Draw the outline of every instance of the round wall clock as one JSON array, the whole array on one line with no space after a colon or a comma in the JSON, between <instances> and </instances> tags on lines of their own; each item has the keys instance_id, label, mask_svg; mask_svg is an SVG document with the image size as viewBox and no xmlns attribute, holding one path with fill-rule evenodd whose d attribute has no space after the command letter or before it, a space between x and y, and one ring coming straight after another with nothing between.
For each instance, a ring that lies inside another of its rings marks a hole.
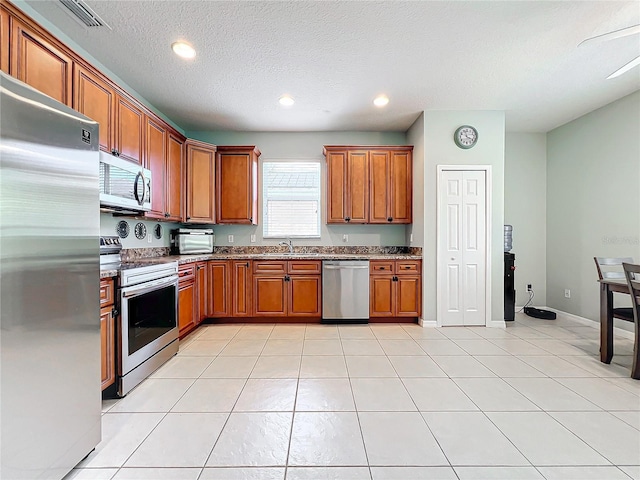
<instances>
[{"instance_id":1,"label":"round wall clock","mask_svg":"<svg viewBox=\"0 0 640 480\"><path fill-rule=\"evenodd\" d=\"M473 147L477 142L478 138L478 134L477 130L473 127L468 125L463 125L456 129L454 136L454 140L457 146L463 149L468 149Z\"/></svg>"},{"instance_id":2,"label":"round wall clock","mask_svg":"<svg viewBox=\"0 0 640 480\"><path fill-rule=\"evenodd\" d=\"M146 226L141 222L139 222L135 225L134 230L136 238L141 240L145 238L146 236L147 231Z\"/></svg>"},{"instance_id":3,"label":"round wall clock","mask_svg":"<svg viewBox=\"0 0 640 480\"><path fill-rule=\"evenodd\" d=\"M117 223L116 227L116 231L118 235L120 238L124 238L128 237L130 230L129 223L124 220L122 220Z\"/></svg>"}]
</instances>

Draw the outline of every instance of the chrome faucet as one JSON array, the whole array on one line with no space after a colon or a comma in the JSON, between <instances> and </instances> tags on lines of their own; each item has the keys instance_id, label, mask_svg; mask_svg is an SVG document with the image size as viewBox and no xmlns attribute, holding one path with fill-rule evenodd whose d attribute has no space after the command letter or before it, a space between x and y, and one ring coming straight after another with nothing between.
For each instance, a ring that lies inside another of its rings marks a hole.
<instances>
[{"instance_id":1,"label":"chrome faucet","mask_svg":"<svg viewBox=\"0 0 640 480\"><path fill-rule=\"evenodd\" d=\"M290 254L294 253L293 245L291 240L287 241L283 241L279 242L278 246L287 246Z\"/></svg>"}]
</instances>

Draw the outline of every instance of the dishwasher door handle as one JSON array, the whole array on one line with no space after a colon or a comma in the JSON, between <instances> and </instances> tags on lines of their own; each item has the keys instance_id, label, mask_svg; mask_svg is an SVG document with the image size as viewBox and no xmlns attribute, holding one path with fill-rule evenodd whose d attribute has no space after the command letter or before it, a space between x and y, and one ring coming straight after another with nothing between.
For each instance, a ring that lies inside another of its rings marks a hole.
<instances>
[{"instance_id":1,"label":"dishwasher door handle","mask_svg":"<svg viewBox=\"0 0 640 480\"><path fill-rule=\"evenodd\" d=\"M350 270L355 269L369 269L369 266L340 266L326 265L322 268L327 269L335 270L344 269Z\"/></svg>"}]
</instances>

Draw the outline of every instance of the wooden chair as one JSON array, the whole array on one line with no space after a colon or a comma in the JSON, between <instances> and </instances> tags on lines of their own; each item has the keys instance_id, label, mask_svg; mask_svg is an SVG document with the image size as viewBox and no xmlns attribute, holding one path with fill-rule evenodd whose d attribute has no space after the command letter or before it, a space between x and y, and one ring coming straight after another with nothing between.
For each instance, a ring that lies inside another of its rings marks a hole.
<instances>
[{"instance_id":1,"label":"wooden chair","mask_svg":"<svg viewBox=\"0 0 640 480\"><path fill-rule=\"evenodd\" d=\"M600 280L605 279L616 279L624 281L625 279L625 273L622 268L623 263L633 264L633 258L629 257L610 258L606 257L594 257L598 275ZM630 322L634 322L633 310L629 307L624 308L613 308L613 317Z\"/></svg>"},{"instance_id":2,"label":"wooden chair","mask_svg":"<svg viewBox=\"0 0 640 480\"><path fill-rule=\"evenodd\" d=\"M640 352L639 348L640 338L640 265L631 264L624 262L623 267L624 271L631 295L632 303L632 307L635 324L634 346L633 361L631 372L631 377L635 379L640 379Z\"/></svg>"}]
</instances>

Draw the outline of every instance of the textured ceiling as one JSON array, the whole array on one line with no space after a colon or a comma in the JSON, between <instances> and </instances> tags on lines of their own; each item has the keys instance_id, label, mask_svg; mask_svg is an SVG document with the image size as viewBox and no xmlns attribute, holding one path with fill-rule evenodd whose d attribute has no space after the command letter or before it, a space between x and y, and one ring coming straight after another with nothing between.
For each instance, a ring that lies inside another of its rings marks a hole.
<instances>
[{"instance_id":1,"label":"textured ceiling","mask_svg":"<svg viewBox=\"0 0 640 480\"><path fill-rule=\"evenodd\" d=\"M585 38L640 23L640 1L437 1L290 1L268 2L223 1L86 1L113 29L87 29L76 22L54 1L26 1L31 6L183 128L192 130L291 131L352 130L405 131L423 110L505 110L508 131L545 132L640 88L640 67L611 81L605 77L640 54L639 35L578 47ZM198 50L196 60L184 61L173 54L169 45L180 38L188 41ZM373 98L383 92L392 101L382 110L372 105ZM286 92L296 99L294 107L282 108L277 99Z\"/></svg>"}]
</instances>

